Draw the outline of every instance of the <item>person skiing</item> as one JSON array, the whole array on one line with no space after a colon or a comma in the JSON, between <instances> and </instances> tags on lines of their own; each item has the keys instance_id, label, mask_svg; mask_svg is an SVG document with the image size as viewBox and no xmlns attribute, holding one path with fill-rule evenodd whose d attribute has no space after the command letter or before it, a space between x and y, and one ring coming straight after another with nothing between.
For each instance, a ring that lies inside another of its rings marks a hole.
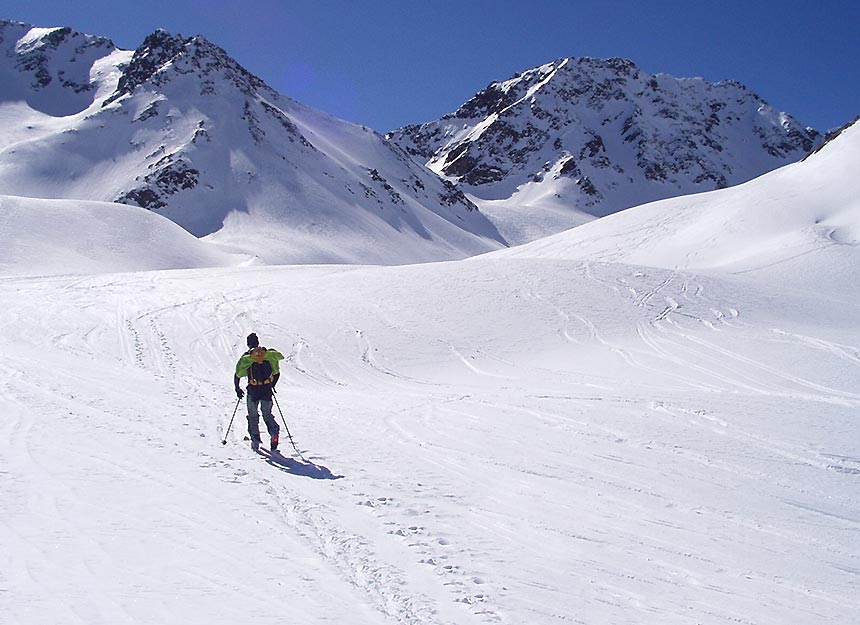
<instances>
[{"instance_id":1,"label":"person skiing","mask_svg":"<svg viewBox=\"0 0 860 625\"><path fill-rule=\"evenodd\" d=\"M279 351L260 346L257 335L253 333L247 337L248 350L240 358L236 365L234 377L234 387L239 400L246 396L240 385L240 379L247 376L248 380L247 388L248 430L253 451L258 451L261 441L259 426L260 411L271 439L271 451L277 451L280 428L272 413L273 395L279 376L279 362L285 358Z\"/></svg>"}]
</instances>

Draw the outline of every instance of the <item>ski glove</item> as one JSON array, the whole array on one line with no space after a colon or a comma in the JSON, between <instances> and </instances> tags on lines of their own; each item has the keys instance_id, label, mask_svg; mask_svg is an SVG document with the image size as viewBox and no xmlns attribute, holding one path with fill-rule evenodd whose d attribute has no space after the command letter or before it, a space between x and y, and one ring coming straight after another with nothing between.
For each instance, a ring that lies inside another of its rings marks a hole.
<instances>
[{"instance_id":1,"label":"ski glove","mask_svg":"<svg viewBox=\"0 0 860 625\"><path fill-rule=\"evenodd\" d=\"M238 398L241 399L244 397L244 392L241 388L237 387L235 390Z\"/></svg>"}]
</instances>

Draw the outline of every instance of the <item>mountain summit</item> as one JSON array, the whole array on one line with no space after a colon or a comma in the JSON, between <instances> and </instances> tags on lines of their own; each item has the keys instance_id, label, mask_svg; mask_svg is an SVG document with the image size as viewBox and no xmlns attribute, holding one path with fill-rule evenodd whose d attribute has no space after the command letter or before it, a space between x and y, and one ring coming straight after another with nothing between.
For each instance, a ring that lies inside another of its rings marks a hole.
<instances>
[{"instance_id":1,"label":"mountain summit","mask_svg":"<svg viewBox=\"0 0 860 625\"><path fill-rule=\"evenodd\" d=\"M489 85L454 112L437 121L399 129L388 137L429 168L457 182L463 190L482 200L507 200L528 215L528 207L559 207L578 210L580 222L652 200L733 186L803 157L819 142L819 132L803 126L789 115L776 110L749 89L734 81L711 83L699 78L680 79L664 74L648 74L626 59L564 58Z\"/></svg>"},{"instance_id":2,"label":"mountain summit","mask_svg":"<svg viewBox=\"0 0 860 625\"><path fill-rule=\"evenodd\" d=\"M198 237L207 235L234 251L249 252L268 262L328 262L397 263L460 258L504 246L497 230L460 191L414 161L375 132L309 108L275 92L216 45L201 36L185 37L160 30L153 33L134 51L119 50L107 39L78 34L67 28L38 28L7 20L0 25L0 113L6 122L0 130L0 186L5 194L29 197L119 202L157 211Z\"/></svg>"}]
</instances>

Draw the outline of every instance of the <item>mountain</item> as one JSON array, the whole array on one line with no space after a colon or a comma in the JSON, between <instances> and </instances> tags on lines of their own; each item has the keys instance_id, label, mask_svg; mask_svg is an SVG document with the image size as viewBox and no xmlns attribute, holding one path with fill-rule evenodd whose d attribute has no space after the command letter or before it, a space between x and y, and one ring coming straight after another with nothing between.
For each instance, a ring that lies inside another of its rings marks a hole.
<instances>
[{"instance_id":1,"label":"mountain","mask_svg":"<svg viewBox=\"0 0 860 625\"><path fill-rule=\"evenodd\" d=\"M749 89L734 81L711 83L702 79L678 79L665 74L649 74L625 59L564 58L489 85L453 113L437 121L396 130L387 136L419 161L452 180L498 222L511 243L518 243L649 201L733 186L803 157L819 142L819 132L802 126L788 114L777 111Z\"/></svg>"},{"instance_id":2,"label":"mountain","mask_svg":"<svg viewBox=\"0 0 860 625\"><path fill-rule=\"evenodd\" d=\"M856 120L838 132L832 133L821 148L800 162L788 165L739 186L707 193L664 200L632 208L559 234L499 254L512 256L595 261L654 266L679 271L703 271L739 274L764 274L781 283L801 284L820 290L829 283L851 284L845 296L854 299L860 290L860 280L856 271L845 271L845 267L860 263L860 183L855 173L860 158L860 124Z\"/></svg>"},{"instance_id":3,"label":"mountain","mask_svg":"<svg viewBox=\"0 0 860 625\"><path fill-rule=\"evenodd\" d=\"M459 190L419 165L377 133L304 106L275 92L204 37L184 37L157 30L133 52L118 49L107 39L77 33L68 28L37 28L17 22L0 21L0 188L6 195L117 202L144 207L167 217L196 236L208 236L226 249L255 255L267 262L333 262L400 263L458 258L499 248L505 244L496 229Z\"/></svg>"}]
</instances>

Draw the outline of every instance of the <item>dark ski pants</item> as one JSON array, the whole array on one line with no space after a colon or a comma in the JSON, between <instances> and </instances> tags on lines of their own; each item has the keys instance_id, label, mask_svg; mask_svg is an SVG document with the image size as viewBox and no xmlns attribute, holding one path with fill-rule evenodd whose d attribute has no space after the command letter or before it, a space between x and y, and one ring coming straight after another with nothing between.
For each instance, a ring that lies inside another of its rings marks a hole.
<instances>
[{"instance_id":1,"label":"dark ski pants","mask_svg":"<svg viewBox=\"0 0 860 625\"><path fill-rule=\"evenodd\" d=\"M261 442L259 426L259 416L258 408L262 412L262 416L270 436L273 436L279 433L279 426L272 413L273 402L270 400L252 398L249 392L247 396L248 422L248 430L251 440L259 444Z\"/></svg>"}]
</instances>

